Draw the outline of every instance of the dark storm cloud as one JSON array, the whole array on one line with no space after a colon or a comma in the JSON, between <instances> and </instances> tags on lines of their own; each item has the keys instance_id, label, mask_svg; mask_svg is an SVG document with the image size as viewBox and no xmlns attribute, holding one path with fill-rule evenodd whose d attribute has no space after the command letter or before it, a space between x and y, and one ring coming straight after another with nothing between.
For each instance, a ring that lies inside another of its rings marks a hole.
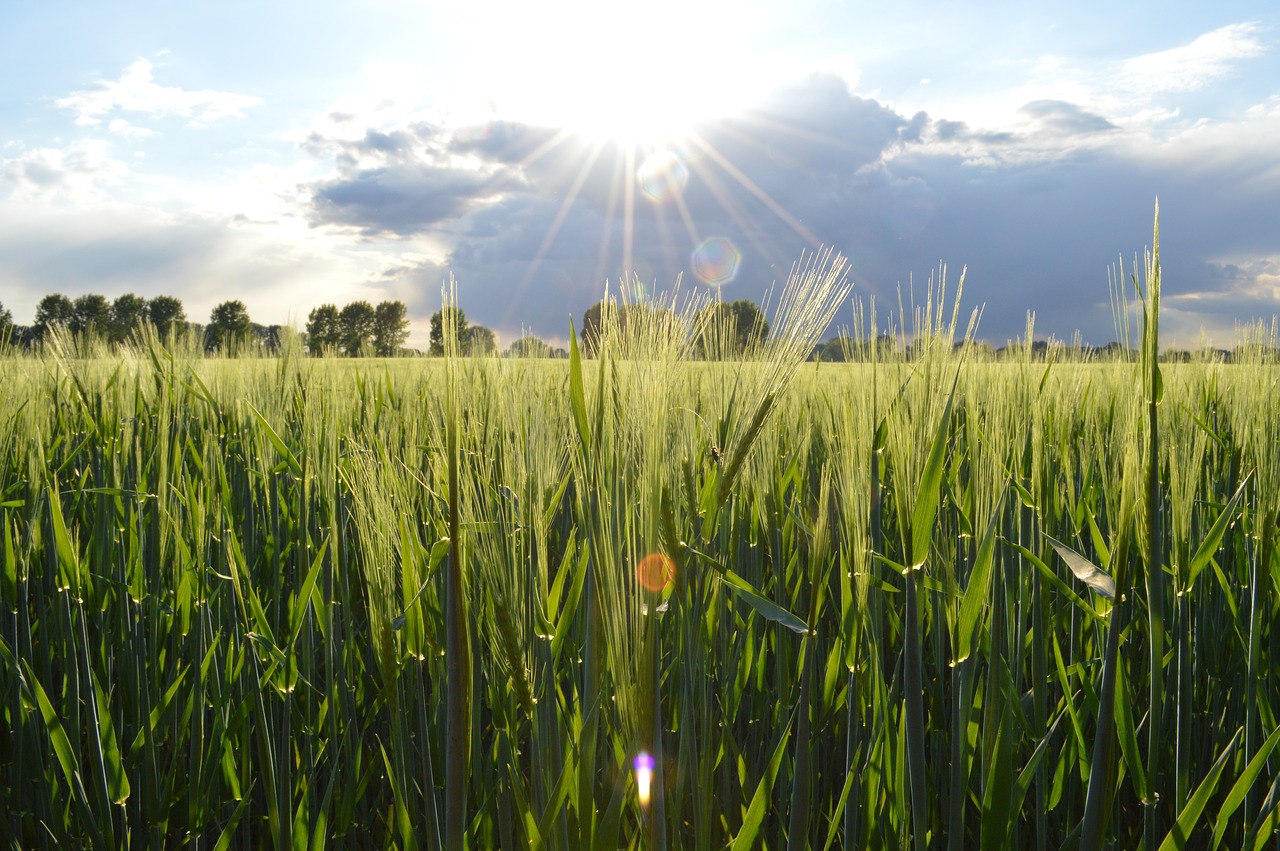
<instances>
[{"instance_id":1,"label":"dark storm cloud","mask_svg":"<svg viewBox=\"0 0 1280 851\"><path fill-rule=\"evenodd\" d=\"M360 170L347 177L314 186L311 211L313 223L350 226L369 236L421 234L450 220L458 218L484 200L491 190L491 178L475 171L414 163L400 166Z\"/></svg>"},{"instance_id":2,"label":"dark storm cloud","mask_svg":"<svg viewBox=\"0 0 1280 851\"><path fill-rule=\"evenodd\" d=\"M1275 313L1274 287L1258 283L1269 273L1243 259L1280 256L1273 222L1280 220L1280 195L1260 158L1198 157L1191 168L1173 156L1136 157L1125 146L1100 147L1096 140L1119 137L1116 124L1069 102L1035 101L1022 108L1033 127L1027 133L993 132L919 113L908 117L877 101L851 94L841 79L818 76L776 93L749 115L710 123L676 150L689 176L678 203L652 204L635 187L635 162L617 145L592 146L542 128L502 122L446 135L437 128L407 127L336 146L332 154L346 173L314 190L313 219L381 234L449 233L453 250L444 262L390 270L402 296L424 314L438 308L440 283L456 274L462 305L471 318L511 336L522 327L561 338L568 313L578 316L601 296L607 278L616 289L626 257L643 284L667 288L682 274L686 288L700 287L690 275L692 251L706 236L730 237L743 254L738 277L722 291L725 297L760 299L802 253L827 244L848 255L856 294L897 306L897 288L913 282L917 293L944 262L952 284L967 264L965 306L986 305L980 335L999 344L1023 334L1029 310L1035 312L1037 334L1070 338L1077 329L1088 342L1105 343L1114 335L1107 272L1150 244L1153 201L1161 196L1166 296L1188 311L1179 321L1192 324L1198 308L1210 323L1215 302L1245 317ZM379 168L350 168L343 164L373 160ZM1054 141L1067 138L1089 141L1073 148Z\"/></svg>"}]
</instances>

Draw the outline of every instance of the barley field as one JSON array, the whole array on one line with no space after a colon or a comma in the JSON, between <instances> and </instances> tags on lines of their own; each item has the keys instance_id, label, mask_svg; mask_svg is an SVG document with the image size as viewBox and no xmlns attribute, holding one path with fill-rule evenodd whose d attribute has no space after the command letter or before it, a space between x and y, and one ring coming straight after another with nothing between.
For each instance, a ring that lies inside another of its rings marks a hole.
<instances>
[{"instance_id":1,"label":"barley field","mask_svg":"<svg viewBox=\"0 0 1280 851\"><path fill-rule=\"evenodd\" d=\"M812 364L803 360L849 292L839 256L821 254L798 265L781 299L774 336L737 361L695 361L689 340L697 312L676 307L603 335L593 359L574 340L569 361L463 358L345 361L304 357L295 339L274 359L211 359L145 338L110 358L64 339L38 358L0 357L0 837L8 848L830 849L835 848L1273 848L1280 822L1279 607L1280 423L1274 333L1255 328L1252 359L1159 363L1159 242L1123 307L1142 357L1085 364L1021 353L996 363L953 345L970 327L941 282L891 330L914 341L911 358L869 348L858 364Z\"/></svg>"}]
</instances>

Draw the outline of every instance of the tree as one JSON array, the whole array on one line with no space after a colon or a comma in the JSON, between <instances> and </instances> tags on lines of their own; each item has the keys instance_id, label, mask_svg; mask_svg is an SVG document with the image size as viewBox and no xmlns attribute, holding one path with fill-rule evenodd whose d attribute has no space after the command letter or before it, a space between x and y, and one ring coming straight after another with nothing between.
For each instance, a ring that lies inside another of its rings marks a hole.
<instances>
[{"instance_id":1,"label":"tree","mask_svg":"<svg viewBox=\"0 0 1280 851\"><path fill-rule=\"evenodd\" d=\"M177 298L170 296L156 296L149 301L147 307L150 320L161 339L166 339L171 335L184 329L186 324L186 315L182 302Z\"/></svg>"},{"instance_id":2,"label":"tree","mask_svg":"<svg viewBox=\"0 0 1280 851\"><path fill-rule=\"evenodd\" d=\"M406 317L406 307L402 302L398 301L384 301L378 304L375 310L374 331L374 348L377 355L381 357L395 356L408 338L408 321Z\"/></svg>"},{"instance_id":3,"label":"tree","mask_svg":"<svg viewBox=\"0 0 1280 851\"><path fill-rule=\"evenodd\" d=\"M602 341L607 335L617 334L627 340L628 332L636 336L644 336L660 328L670 328L668 324L676 318L669 308L641 302L620 305L611 299L607 305L603 301L595 304L584 313L579 337L581 350L584 355L590 357L598 353Z\"/></svg>"},{"instance_id":4,"label":"tree","mask_svg":"<svg viewBox=\"0 0 1280 851\"><path fill-rule=\"evenodd\" d=\"M751 347L762 342L768 334L768 323L759 307L749 300L738 300L731 303L716 302L703 309L704 321L700 326L702 330L695 342L695 347L700 357L717 358L727 356L740 356Z\"/></svg>"},{"instance_id":5,"label":"tree","mask_svg":"<svg viewBox=\"0 0 1280 851\"><path fill-rule=\"evenodd\" d=\"M149 319L148 303L145 299L132 293L126 293L116 298L111 304L108 335L110 340L115 343L122 342L137 328L138 324Z\"/></svg>"},{"instance_id":6,"label":"tree","mask_svg":"<svg viewBox=\"0 0 1280 851\"><path fill-rule=\"evenodd\" d=\"M464 341L468 325L465 313L455 305L449 305L432 315L430 322L430 354L437 356L443 355L446 324L452 328L452 332L461 347ZM446 323L446 313L449 318Z\"/></svg>"},{"instance_id":7,"label":"tree","mask_svg":"<svg viewBox=\"0 0 1280 851\"><path fill-rule=\"evenodd\" d=\"M57 326L67 326L71 323L75 310L72 301L64 295L58 294L52 294L44 296L37 306L34 324L34 342L43 342L47 337L50 330Z\"/></svg>"},{"instance_id":8,"label":"tree","mask_svg":"<svg viewBox=\"0 0 1280 851\"><path fill-rule=\"evenodd\" d=\"M359 356L371 346L375 325L375 310L369 302L361 300L348 304L339 312L339 331L341 347L346 355L350 357Z\"/></svg>"},{"instance_id":9,"label":"tree","mask_svg":"<svg viewBox=\"0 0 1280 851\"><path fill-rule=\"evenodd\" d=\"M603 310L604 302L601 301L589 308L583 315L581 328L579 334L582 353L587 356L594 356L599 347L603 318Z\"/></svg>"},{"instance_id":10,"label":"tree","mask_svg":"<svg viewBox=\"0 0 1280 851\"><path fill-rule=\"evenodd\" d=\"M284 327L280 325L263 326L256 323L251 323L251 337L268 353L274 355L279 353L283 344Z\"/></svg>"},{"instance_id":11,"label":"tree","mask_svg":"<svg viewBox=\"0 0 1280 851\"><path fill-rule=\"evenodd\" d=\"M111 315L111 305L105 297L99 294L86 294L75 299L69 328L76 334L109 334Z\"/></svg>"},{"instance_id":12,"label":"tree","mask_svg":"<svg viewBox=\"0 0 1280 851\"><path fill-rule=\"evenodd\" d=\"M212 311L209 324L205 330L205 351L219 351L227 355L232 355L247 342L252 329L252 323L245 305L239 299L218 304Z\"/></svg>"},{"instance_id":13,"label":"tree","mask_svg":"<svg viewBox=\"0 0 1280 851\"><path fill-rule=\"evenodd\" d=\"M22 332L23 330L13 325L11 312L0 303L0 350L11 344L17 345L21 342Z\"/></svg>"},{"instance_id":14,"label":"tree","mask_svg":"<svg viewBox=\"0 0 1280 851\"><path fill-rule=\"evenodd\" d=\"M475 356L485 356L493 354L497 351L496 339L493 331L485 326L475 325L467 327L461 346L463 354Z\"/></svg>"},{"instance_id":15,"label":"tree","mask_svg":"<svg viewBox=\"0 0 1280 851\"><path fill-rule=\"evenodd\" d=\"M337 349L340 344L339 311L335 304L324 304L310 311L306 327L308 351L313 355L322 355L326 350Z\"/></svg>"},{"instance_id":16,"label":"tree","mask_svg":"<svg viewBox=\"0 0 1280 851\"><path fill-rule=\"evenodd\" d=\"M505 354L506 357L527 358L546 358L552 356L552 351L549 345L539 338L532 335L525 335L515 341L510 345Z\"/></svg>"},{"instance_id":17,"label":"tree","mask_svg":"<svg viewBox=\"0 0 1280 851\"><path fill-rule=\"evenodd\" d=\"M817 359L825 362L842 363L847 361L848 339L838 336L827 341L821 346Z\"/></svg>"}]
</instances>

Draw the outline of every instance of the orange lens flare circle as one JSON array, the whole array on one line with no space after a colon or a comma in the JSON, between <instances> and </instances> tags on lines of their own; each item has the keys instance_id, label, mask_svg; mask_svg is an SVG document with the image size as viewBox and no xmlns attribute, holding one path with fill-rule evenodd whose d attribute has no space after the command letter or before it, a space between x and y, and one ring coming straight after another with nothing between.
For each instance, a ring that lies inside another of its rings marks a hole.
<instances>
[{"instance_id":1,"label":"orange lens flare circle","mask_svg":"<svg viewBox=\"0 0 1280 851\"><path fill-rule=\"evenodd\" d=\"M671 559L660 553L654 553L646 556L640 561L637 567L637 580L645 589L654 592L659 592L675 578L675 565Z\"/></svg>"}]
</instances>

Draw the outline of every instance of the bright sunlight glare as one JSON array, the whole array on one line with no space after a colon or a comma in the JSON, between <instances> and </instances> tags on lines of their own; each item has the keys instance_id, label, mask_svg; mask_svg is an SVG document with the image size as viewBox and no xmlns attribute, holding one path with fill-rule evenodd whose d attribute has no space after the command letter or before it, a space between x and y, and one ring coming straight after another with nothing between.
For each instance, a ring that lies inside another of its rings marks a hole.
<instances>
[{"instance_id":1,"label":"bright sunlight glare","mask_svg":"<svg viewBox=\"0 0 1280 851\"><path fill-rule=\"evenodd\" d=\"M758 58L749 58L751 35L760 22L752 3L717 0L652 0L644 4L626 4L601 0L550 0L532 4L508 0L468 3L455 23L466 40L482 46L484 55L502 58L469 72L470 83L491 93L496 111L503 117L559 128L599 141L654 147L682 137L701 121L738 112L749 105L766 72Z\"/></svg>"}]
</instances>

